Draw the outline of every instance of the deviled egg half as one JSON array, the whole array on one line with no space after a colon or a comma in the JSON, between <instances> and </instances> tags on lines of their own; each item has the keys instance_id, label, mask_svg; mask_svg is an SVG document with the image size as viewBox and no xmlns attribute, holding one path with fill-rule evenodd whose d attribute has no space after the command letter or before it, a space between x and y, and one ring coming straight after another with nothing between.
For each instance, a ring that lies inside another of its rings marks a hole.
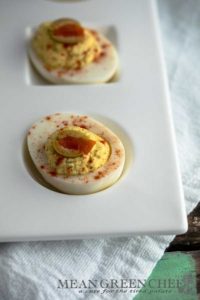
<instances>
[{"instance_id":1,"label":"deviled egg half","mask_svg":"<svg viewBox=\"0 0 200 300\"><path fill-rule=\"evenodd\" d=\"M109 187L117 181L121 175L124 167L125 157L125 151L122 143L118 137L109 129L99 122L88 116L82 115L70 115L66 113L57 113L42 118L31 127L28 133L27 140L29 153L36 167L46 181L60 191L69 194L88 194L96 192Z\"/></svg>"},{"instance_id":2,"label":"deviled egg half","mask_svg":"<svg viewBox=\"0 0 200 300\"><path fill-rule=\"evenodd\" d=\"M37 71L47 80L55 84L78 83L96 83L107 82L113 77L117 70L118 66L118 59L116 50L109 40L97 31L85 28L77 21L72 19L63 18L50 22L43 23L36 29L32 31L28 48L30 58Z\"/></svg>"}]
</instances>

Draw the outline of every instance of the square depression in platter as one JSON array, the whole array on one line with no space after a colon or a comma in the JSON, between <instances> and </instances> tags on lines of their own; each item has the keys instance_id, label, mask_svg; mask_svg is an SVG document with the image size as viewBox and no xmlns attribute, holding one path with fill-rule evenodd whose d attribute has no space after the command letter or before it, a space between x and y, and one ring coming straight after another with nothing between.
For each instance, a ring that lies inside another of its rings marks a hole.
<instances>
[{"instance_id":1,"label":"square depression in platter","mask_svg":"<svg viewBox=\"0 0 200 300\"><path fill-rule=\"evenodd\" d=\"M146 0L111 0L108 7L108 0L68 1L52 1L38 0L29 2L24 0L14 2L3 0L1 6L0 16L3 24L0 29L1 38L4 42L0 50L1 67L4 72L1 82L1 106L3 110L1 119L2 133L3 146L0 150L2 161L2 167L0 194L0 241L82 238L106 236L126 236L134 234L156 233L160 234L183 233L187 228L183 192L177 158L174 133L165 71L158 33L158 25L154 2ZM103 123L119 136L124 145L126 153L125 169L119 181L106 190L88 195L68 195L57 192L44 183L34 168L27 151L26 138L30 126L42 117L58 112L64 112L88 115ZM70 17L85 22L86 25L97 24L96 28L104 29L115 28L110 38L117 50L119 58L120 76L110 84L66 85L56 85L48 84L37 78L28 61L27 50L27 29L33 28L44 21L66 17ZM22 15L22 10L27 13Z\"/></svg>"},{"instance_id":2,"label":"square depression in platter","mask_svg":"<svg viewBox=\"0 0 200 300\"><path fill-rule=\"evenodd\" d=\"M25 63L25 74L24 79L25 77L25 83L28 85L50 85L51 83L49 82L44 78L40 75L31 62L29 57L27 57ZM118 45L118 41L117 32L115 27L111 25L103 25L105 26L94 24L96 23L90 24L91 23L84 22L84 26L87 28L93 29L102 34L113 44L117 51L119 47ZM27 46L27 48L31 38L31 33L35 28L28 26L25 30L25 38ZM114 83L119 81L120 79L120 63L117 70L117 71L107 83Z\"/></svg>"}]
</instances>

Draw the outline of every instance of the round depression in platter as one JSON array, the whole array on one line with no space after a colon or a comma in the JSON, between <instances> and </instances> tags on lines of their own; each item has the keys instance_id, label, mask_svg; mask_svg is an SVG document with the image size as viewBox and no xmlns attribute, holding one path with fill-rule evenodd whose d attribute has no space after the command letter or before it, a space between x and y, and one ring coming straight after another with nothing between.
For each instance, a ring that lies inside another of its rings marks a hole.
<instances>
[{"instance_id":1,"label":"round depression in platter","mask_svg":"<svg viewBox=\"0 0 200 300\"><path fill-rule=\"evenodd\" d=\"M129 137L123 128L111 119L100 116L94 118L87 115L72 114L66 113L56 113L42 118L32 125L28 132L26 140L24 144L24 159L26 167L30 175L40 184L55 191L68 194L85 195L101 191L117 183L125 174L132 160L133 148Z\"/></svg>"}]
</instances>

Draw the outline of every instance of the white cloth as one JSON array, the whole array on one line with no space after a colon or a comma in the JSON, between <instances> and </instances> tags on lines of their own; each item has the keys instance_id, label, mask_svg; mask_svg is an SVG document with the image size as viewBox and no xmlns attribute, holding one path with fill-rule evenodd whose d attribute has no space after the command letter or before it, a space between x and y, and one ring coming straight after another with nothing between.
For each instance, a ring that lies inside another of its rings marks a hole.
<instances>
[{"instance_id":1,"label":"white cloth","mask_svg":"<svg viewBox=\"0 0 200 300\"><path fill-rule=\"evenodd\" d=\"M133 299L133 294L111 294L111 296L87 294L79 294L76 289L58 289L58 279L70 279L85 280L89 279L134 278L142 279L147 278L174 236L137 236L132 238L116 238L96 240L87 240L44 242L6 243L0 245L0 300L49 300L66 299L70 300L85 299ZM200 0L159 0L158 5L160 17L164 49L167 64L172 102L179 154L187 208L188 213L195 207L199 200L200 188L200 167L199 163L200 151L200 136L199 132L200 124L200 50Z\"/></svg>"}]
</instances>

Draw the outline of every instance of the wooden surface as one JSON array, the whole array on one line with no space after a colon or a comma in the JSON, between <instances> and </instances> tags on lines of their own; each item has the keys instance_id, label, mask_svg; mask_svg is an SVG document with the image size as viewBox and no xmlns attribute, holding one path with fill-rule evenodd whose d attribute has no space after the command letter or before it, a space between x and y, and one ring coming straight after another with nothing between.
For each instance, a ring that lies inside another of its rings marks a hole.
<instances>
[{"instance_id":1,"label":"wooden surface","mask_svg":"<svg viewBox=\"0 0 200 300\"><path fill-rule=\"evenodd\" d=\"M200 300L200 250L196 250L198 251L188 252L188 255L192 255L193 258L195 262L196 268L196 279L197 289L197 293L199 297L198 297Z\"/></svg>"},{"instance_id":2,"label":"wooden surface","mask_svg":"<svg viewBox=\"0 0 200 300\"><path fill-rule=\"evenodd\" d=\"M169 252L180 251L189 255L194 259L196 267L196 280L198 297L200 300L200 202L197 206L191 213L188 217L188 230L186 234L176 236L176 237L170 245L166 251Z\"/></svg>"},{"instance_id":3,"label":"wooden surface","mask_svg":"<svg viewBox=\"0 0 200 300\"><path fill-rule=\"evenodd\" d=\"M189 228L187 233L182 235L178 235L170 245L167 251L189 251L200 250L200 202L199 204L188 217L188 224Z\"/></svg>"},{"instance_id":4,"label":"wooden surface","mask_svg":"<svg viewBox=\"0 0 200 300\"><path fill-rule=\"evenodd\" d=\"M200 202L199 204L188 217L188 223L189 227L186 234L176 236L176 237L170 245L163 256L160 260L155 267L148 280L160 280L164 280L168 279L171 280L175 279L180 281L181 285L179 287L169 288L165 287L162 292L160 289L153 288L147 284L147 288L143 288L133 300L200 300Z\"/></svg>"}]
</instances>

